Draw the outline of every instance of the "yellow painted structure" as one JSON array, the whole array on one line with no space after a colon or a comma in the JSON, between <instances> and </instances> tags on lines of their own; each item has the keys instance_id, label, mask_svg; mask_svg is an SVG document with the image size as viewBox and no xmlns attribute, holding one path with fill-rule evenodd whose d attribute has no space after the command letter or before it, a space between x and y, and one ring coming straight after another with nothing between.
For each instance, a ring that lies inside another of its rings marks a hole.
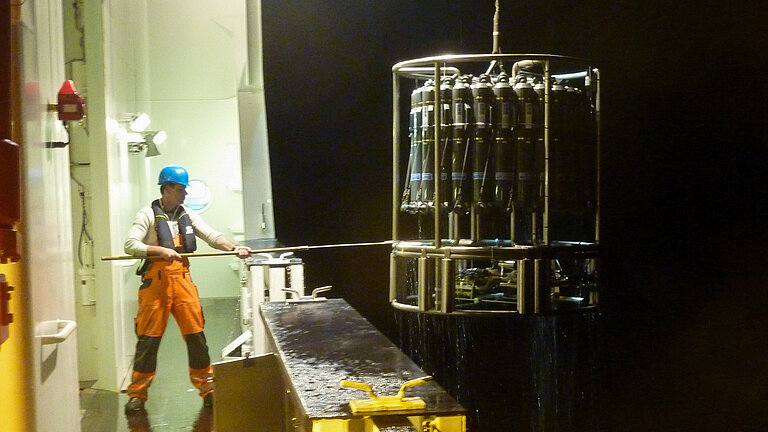
<instances>
[{"instance_id":1,"label":"yellow painted structure","mask_svg":"<svg viewBox=\"0 0 768 432\"><path fill-rule=\"evenodd\" d=\"M408 381L402 385L397 395L391 396L376 396L371 387L366 383L361 383L342 379L339 386L363 390L369 393L370 399L360 399L352 400L348 403L353 413L368 413L384 411L403 411L425 409L426 403L419 397L404 397L405 390L410 387L417 385L425 384L430 381L433 377L424 377Z\"/></svg>"},{"instance_id":2,"label":"yellow painted structure","mask_svg":"<svg viewBox=\"0 0 768 432\"><path fill-rule=\"evenodd\" d=\"M0 429L5 432L35 432L35 419L33 411L34 401L34 382L32 364L34 349L29 341L34 340L30 333L31 326L30 299L24 285L24 271L22 262L0 264L0 274L4 274L8 283L14 289L11 293L10 310L13 315L13 321L9 326L9 337L0 347L0 374L3 378L4 385L2 401L0 405Z\"/></svg>"},{"instance_id":3,"label":"yellow painted structure","mask_svg":"<svg viewBox=\"0 0 768 432\"><path fill-rule=\"evenodd\" d=\"M325 419L312 421L311 428L311 432L378 432L381 430L376 424L375 417L365 417L358 419ZM466 432L466 418L462 415L455 416L411 416L407 417L409 423L417 430L427 432Z\"/></svg>"}]
</instances>

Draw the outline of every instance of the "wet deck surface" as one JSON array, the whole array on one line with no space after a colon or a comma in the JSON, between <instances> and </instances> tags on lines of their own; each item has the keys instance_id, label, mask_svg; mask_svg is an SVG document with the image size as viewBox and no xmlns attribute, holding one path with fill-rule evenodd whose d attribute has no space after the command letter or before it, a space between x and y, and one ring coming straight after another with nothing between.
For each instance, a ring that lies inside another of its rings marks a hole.
<instances>
[{"instance_id":1,"label":"wet deck surface","mask_svg":"<svg viewBox=\"0 0 768 432\"><path fill-rule=\"evenodd\" d=\"M368 394L364 391L338 387L341 379L369 383L377 396L396 395L403 382L427 375L422 370L342 299L330 299L324 303L302 304L268 303L262 306L262 312L281 359L309 419L353 418L348 402L354 399L368 399ZM464 409L435 382L409 388L405 396L419 396L426 401L426 409L414 412L426 414L464 414ZM395 415L399 412L390 411L378 415Z\"/></svg>"},{"instance_id":2,"label":"wet deck surface","mask_svg":"<svg viewBox=\"0 0 768 432\"><path fill-rule=\"evenodd\" d=\"M82 390L80 395L82 419L81 426L83 432L157 432L184 431L207 432L214 430L211 409L202 409L202 400L189 380L186 347L174 319L170 318L158 354L157 375L149 391L149 399L146 404L146 415L137 415L127 418L123 408L128 399L125 394L88 388ZM239 298L202 298L201 303L204 310L206 320L205 331L209 347L209 354L213 362L221 360L221 349L228 343L240 334L238 304Z\"/></svg>"}]
</instances>

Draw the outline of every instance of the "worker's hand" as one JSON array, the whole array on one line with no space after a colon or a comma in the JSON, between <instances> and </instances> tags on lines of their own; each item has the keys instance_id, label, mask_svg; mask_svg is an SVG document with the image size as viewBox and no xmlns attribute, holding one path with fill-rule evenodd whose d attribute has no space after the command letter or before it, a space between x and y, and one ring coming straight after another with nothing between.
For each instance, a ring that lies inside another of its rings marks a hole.
<instances>
[{"instance_id":1,"label":"worker's hand","mask_svg":"<svg viewBox=\"0 0 768 432\"><path fill-rule=\"evenodd\" d=\"M243 259L247 258L249 257L251 253L251 249L249 247L245 246L235 246L233 251L235 252L237 257Z\"/></svg>"},{"instance_id":2,"label":"worker's hand","mask_svg":"<svg viewBox=\"0 0 768 432\"><path fill-rule=\"evenodd\" d=\"M182 257L178 252L173 249L162 247L161 247L159 251L159 254L160 258L169 261L180 260L183 258Z\"/></svg>"}]
</instances>

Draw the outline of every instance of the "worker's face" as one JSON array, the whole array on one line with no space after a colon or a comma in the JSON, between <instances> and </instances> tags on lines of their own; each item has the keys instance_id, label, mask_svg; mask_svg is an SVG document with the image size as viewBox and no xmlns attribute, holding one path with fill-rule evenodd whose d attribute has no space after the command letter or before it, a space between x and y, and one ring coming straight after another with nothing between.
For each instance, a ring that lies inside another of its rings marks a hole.
<instances>
[{"instance_id":1,"label":"worker's face","mask_svg":"<svg viewBox=\"0 0 768 432\"><path fill-rule=\"evenodd\" d=\"M163 191L163 204L169 209L174 209L184 202L185 198L187 194L186 187L180 184L172 183L165 187Z\"/></svg>"}]
</instances>

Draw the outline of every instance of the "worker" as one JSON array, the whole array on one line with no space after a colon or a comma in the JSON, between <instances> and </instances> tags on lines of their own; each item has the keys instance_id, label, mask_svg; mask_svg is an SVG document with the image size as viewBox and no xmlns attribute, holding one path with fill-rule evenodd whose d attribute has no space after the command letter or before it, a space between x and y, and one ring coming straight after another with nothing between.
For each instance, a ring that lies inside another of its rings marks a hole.
<instances>
[{"instance_id":1,"label":"worker","mask_svg":"<svg viewBox=\"0 0 768 432\"><path fill-rule=\"evenodd\" d=\"M125 407L126 414L143 411L148 395L148 389L155 375L158 348L170 314L176 319L187 346L190 379L203 399L203 407L212 407L214 385L208 348L203 329L204 320L197 290L190 277L190 265L188 259L179 254L195 252L197 236L214 248L225 251L232 251L241 259L249 256L251 251L248 247L235 245L222 234L206 224L198 214L182 205L186 196L189 179L186 169L176 164L161 168L158 181L161 197L138 211L129 232L124 246L126 254L147 259L137 273L143 277L138 294L138 311L135 323L137 342L131 380L127 390L129 399Z\"/></svg>"}]
</instances>

